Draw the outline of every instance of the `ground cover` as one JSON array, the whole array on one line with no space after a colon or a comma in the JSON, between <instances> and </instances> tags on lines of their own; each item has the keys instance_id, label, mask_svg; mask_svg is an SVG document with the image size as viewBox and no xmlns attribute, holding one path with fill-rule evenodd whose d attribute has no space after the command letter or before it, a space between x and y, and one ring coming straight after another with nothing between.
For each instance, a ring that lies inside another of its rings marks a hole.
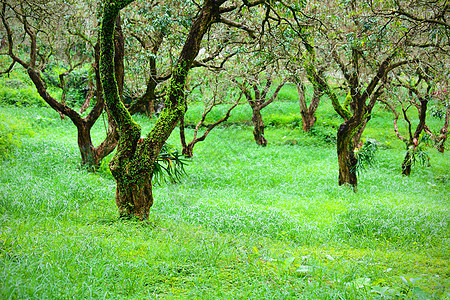
<instances>
[{"instance_id":1,"label":"ground cover","mask_svg":"<svg viewBox=\"0 0 450 300\"><path fill-rule=\"evenodd\" d=\"M251 128L245 124L247 113L244 107L234 115L230 123L211 132L207 140L196 146L193 158L186 168L188 175L179 184L163 184L154 188L155 201L148 224L118 219L114 201L114 182L105 163L96 175L80 170L75 128L48 108L3 106L0 110L5 120L19 120L27 130L19 134L19 143L12 155L0 163L0 299L115 298L140 299L144 298L215 299L441 299L450 298L450 213L450 158L448 152L441 154L430 149L431 167L414 166L411 177L402 177L400 167L404 154L403 146L389 129L390 115L381 108L377 108L364 136L381 142L376 166L361 174L357 193L337 185L337 163L333 135L339 122L327 104L320 106L317 128L311 133L302 133L292 120L280 117L285 110L292 111L292 119L298 118L295 98L270 105L262 115L274 119L267 129L268 148L260 148L253 143ZM97 122L93 137L101 139L105 130L103 122ZM152 125L142 116L137 119L146 129ZM179 146L176 130L168 142ZM202 112L198 106L190 110Z\"/></svg>"}]
</instances>

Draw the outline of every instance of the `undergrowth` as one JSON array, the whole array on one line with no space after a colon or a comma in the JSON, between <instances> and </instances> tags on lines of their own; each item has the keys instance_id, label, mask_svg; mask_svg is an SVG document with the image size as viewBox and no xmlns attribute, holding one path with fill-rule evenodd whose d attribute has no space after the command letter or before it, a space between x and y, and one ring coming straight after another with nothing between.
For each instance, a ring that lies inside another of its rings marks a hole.
<instances>
[{"instance_id":1,"label":"undergrowth","mask_svg":"<svg viewBox=\"0 0 450 300\"><path fill-rule=\"evenodd\" d=\"M268 148L257 147L252 139L252 128L237 120L248 118L238 113L232 123L212 131L207 140L196 146L194 156L185 167L188 174L178 184L164 183L153 188L155 200L148 223L119 219L115 205L115 182L106 172L93 174L79 168L79 154L76 142L76 130L69 120L60 120L58 115L46 107L1 107L3 118L9 120L20 143L10 149L12 153L0 163L0 299L118 299L428 299L448 299L450 284L450 228L449 224L450 166L449 154L430 151L431 167L415 166L411 177L401 177L402 145L375 127L388 121L382 112L372 118L366 130L381 144L373 166L360 174L358 192L337 185L337 161L332 132L339 120L327 112L325 104L318 113L324 117L313 133L305 134L296 126L273 125L267 129ZM98 121L93 130L95 144L105 135L104 125ZM152 126L144 116L137 116L146 131ZM167 142L180 146L176 129ZM280 105L295 105L284 100ZM269 116L278 112L267 110Z\"/></svg>"}]
</instances>

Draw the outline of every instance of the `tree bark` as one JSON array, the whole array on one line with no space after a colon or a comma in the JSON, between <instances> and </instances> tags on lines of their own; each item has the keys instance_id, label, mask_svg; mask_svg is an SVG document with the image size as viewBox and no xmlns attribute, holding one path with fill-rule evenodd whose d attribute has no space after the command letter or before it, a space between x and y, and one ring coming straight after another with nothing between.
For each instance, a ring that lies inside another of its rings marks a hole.
<instances>
[{"instance_id":1,"label":"tree bark","mask_svg":"<svg viewBox=\"0 0 450 300\"><path fill-rule=\"evenodd\" d=\"M152 186L151 179L151 174L147 173L139 178L139 180L117 180L116 196L115 198L120 217L125 218L130 218L131 216L135 216L142 220L148 219L150 209L153 204Z\"/></svg>"},{"instance_id":2,"label":"tree bark","mask_svg":"<svg viewBox=\"0 0 450 300\"><path fill-rule=\"evenodd\" d=\"M130 106L129 110L132 115L136 113L143 113L150 118L152 117L155 112L155 107L154 109L155 103L156 95L155 91L158 84L158 82L156 78L157 74L156 67L156 60L154 57L150 57L149 61L150 67L150 77L147 82L146 90L143 96Z\"/></svg>"},{"instance_id":3,"label":"tree bark","mask_svg":"<svg viewBox=\"0 0 450 300\"><path fill-rule=\"evenodd\" d=\"M193 157L193 153L194 145L196 145L192 143L188 143L185 148L184 146L182 150L182 155L183 155L189 158Z\"/></svg>"},{"instance_id":4,"label":"tree bark","mask_svg":"<svg viewBox=\"0 0 450 300\"><path fill-rule=\"evenodd\" d=\"M313 90L314 88L313 95L309 108L306 101L305 90L305 85L301 82L296 83L299 99L300 111L302 118L302 128L304 132L309 132L314 125L317 119L315 115L320 102L320 99L323 94L320 84L315 83L314 72L308 77L313 84Z\"/></svg>"},{"instance_id":5,"label":"tree bark","mask_svg":"<svg viewBox=\"0 0 450 300\"><path fill-rule=\"evenodd\" d=\"M254 136L255 142L259 145L264 147L267 146L267 141L264 136L264 124L262 119L261 112L259 107L253 106L252 109L252 122L254 126L253 134Z\"/></svg>"},{"instance_id":6,"label":"tree bark","mask_svg":"<svg viewBox=\"0 0 450 300\"><path fill-rule=\"evenodd\" d=\"M311 130L315 123L317 119L315 115L315 112L311 113L308 109L307 111L301 110L302 122L302 128L304 132L308 132Z\"/></svg>"},{"instance_id":7,"label":"tree bark","mask_svg":"<svg viewBox=\"0 0 450 300\"><path fill-rule=\"evenodd\" d=\"M82 166L85 166L88 170L92 171L92 168L96 168L99 164L99 157L96 152L96 150L92 142L90 131L90 127L85 123L83 123L77 126L78 137L77 142L78 140L78 145L81 155L81 162Z\"/></svg>"},{"instance_id":8,"label":"tree bark","mask_svg":"<svg viewBox=\"0 0 450 300\"><path fill-rule=\"evenodd\" d=\"M411 159L412 159L410 151L407 151L406 155L402 164L402 175L407 176L409 176L411 173L411 169L412 163Z\"/></svg>"},{"instance_id":9,"label":"tree bark","mask_svg":"<svg viewBox=\"0 0 450 300\"><path fill-rule=\"evenodd\" d=\"M356 191L357 184L357 180L356 171L357 160L354 154L354 146L353 141L354 131L357 126L357 124L352 117L351 119L341 124L338 130L337 135L337 151L339 166L339 185L343 185L345 184L349 185Z\"/></svg>"}]
</instances>

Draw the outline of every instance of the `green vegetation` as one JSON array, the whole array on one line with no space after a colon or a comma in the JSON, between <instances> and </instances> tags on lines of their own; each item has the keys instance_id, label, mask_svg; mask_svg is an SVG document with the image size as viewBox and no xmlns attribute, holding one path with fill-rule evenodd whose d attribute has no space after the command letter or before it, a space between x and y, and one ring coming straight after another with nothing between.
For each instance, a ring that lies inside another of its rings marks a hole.
<instances>
[{"instance_id":1,"label":"green vegetation","mask_svg":"<svg viewBox=\"0 0 450 300\"><path fill-rule=\"evenodd\" d=\"M299 120L296 98L286 97L263 110L263 118L274 121L266 130L267 148L257 147L252 138L252 128L246 124L252 114L245 105L234 111L229 123L212 131L207 141L197 145L194 158L184 167L188 174L178 184L164 183L153 187L155 201L147 223L119 219L114 199L115 183L107 168L108 157L98 172L93 174L80 169L75 127L47 107L0 107L3 128L10 128L5 119L18 126L9 130L11 139L20 142L11 147L0 168L0 299L13 299L98 299L362 299L450 299L450 161L448 151L442 154L429 147L430 167L415 165L410 177L401 177L401 162L404 156L404 144L394 136L390 114L380 106L376 107L363 137L379 142L374 164L361 172L358 192L337 185L337 162L334 144L336 128L340 122L328 101L319 107L316 128L310 133L302 133L301 124L294 126L283 111L292 111L292 119ZM105 135L105 125L98 121L93 130L95 143ZM188 109L188 120L203 110L200 103ZM146 132L151 126L144 116L136 116ZM167 142L180 146L176 129ZM287 86L283 93L288 96L294 87ZM187 128L188 137L194 131Z\"/></svg>"}]
</instances>

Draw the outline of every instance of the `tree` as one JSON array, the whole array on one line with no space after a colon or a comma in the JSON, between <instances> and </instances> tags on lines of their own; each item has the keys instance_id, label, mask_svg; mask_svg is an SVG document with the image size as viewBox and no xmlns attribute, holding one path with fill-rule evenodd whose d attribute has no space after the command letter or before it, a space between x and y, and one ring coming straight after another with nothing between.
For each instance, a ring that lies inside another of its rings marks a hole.
<instances>
[{"instance_id":1,"label":"tree","mask_svg":"<svg viewBox=\"0 0 450 300\"><path fill-rule=\"evenodd\" d=\"M405 143L406 149L406 154L402 164L402 175L409 176L411 172L411 165L419 158L428 165L428 156L423 153L421 146L421 135L426 125L427 107L433 87L431 83L432 78L419 67L416 71L416 74L410 75L412 70L400 76L396 76L393 83L399 90L394 94L393 88L390 94L394 96L395 102L391 103L387 101L382 101L387 105L394 115L394 129L398 138ZM395 103L399 104L401 108L401 113L407 125L407 137L403 136L399 131L398 120L400 116ZM416 108L419 121L414 131L410 115L408 117L408 110L412 107ZM406 89L407 95L403 93Z\"/></svg>"},{"instance_id":2,"label":"tree","mask_svg":"<svg viewBox=\"0 0 450 300\"><path fill-rule=\"evenodd\" d=\"M125 217L134 216L142 220L148 219L149 210L153 203L152 188L152 175L156 158L165 142L184 113L186 105L184 91L187 75L199 51L203 37L213 23L223 22L222 14L226 14L235 10L239 7L236 3L222 7L226 0L217 1L206 0L199 8L177 60L168 85L165 101L165 107L153 128L145 138L141 139L141 128L132 118L125 106L120 100L116 80L114 74L114 44L113 39L115 26L114 22L121 9L128 5L133 0L106 0L104 6L101 30L101 55L100 66L101 80L107 105L118 127L119 133L119 142L114 156L109 166L117 184L116 193L116 203L119 209L120 216ZM248 7L262 3L244 1L244 5Z\"/></svg>"},{"instance_id":3,"label":"tree","mask_svg":"<svg viewBox=\"0 0 450 300\"><path fill-rule=\"evenodd\" d=\"M309 132L314 125L317 119L316 116L316 112L320 102L321 97L324 95L324 89L323 85L317 84L315 77L316 76L323 78L326 69L325 65L319 66L319 69L316 69L315 52L313 48L311 48L310 52L306 52L304 59L303 57L304 64L304 68L306 72L306 76L308 80L312 85L313 89L313 94L309 102L309 107L306 97L306 86L302 79L301 79L299 75L292 75L292 81L296 84L299 99L300 111L302 118L302 127L304 132Z\"/></svg>"},{"instance_id":4,"label":"tree","mask_svg":"<svg viewBox=\"0 0 450 300\"><path fill-rule=\"evenodd\" d=\"M437 133L432 131L429 126L425 125L424 128L425 132L430 135L431 138L435 144L435 146L439 152L443 153L445 149L445 143L447 139L448 135L448 131L450 118L450 100L448 80L448 74L438 85L433 95L435 100L434 111L432 115L440 119L444 119L443 125Z\"/></svg>"},{"instance_id":5,"label":"tree","mask_svg":"<svg viewBox=\"0 0 450 300\"><path fill-rule=\"evenodd\" d=\"M317 55L315 51L321 51L321 47L316 47L316 38L320 45L319 36L316 35L317 28L321 26L321 22L308 15L306 3L296 3L279 1L268 6L267 16L265 20L267 25L266 33L274 43L278 44L278 55L283 57L283 63L284 67L291 76L290 80L295 84L297 88L303 131L307 132L311 130L317 120L316 113L321 98L324 94L322 86L315 83L315 73L322 77L330 65L329 56L323 54ZM306 96L306 81L311 82L313 89L313 95L309 101Z\"/></svg>"},{"instance_id":6,"label":"tree","mask_svg":"<svg viewBox=\"0 0 450 300\"><path fill-rule=\"evenodd\" d=\"M370 119L372 110L380 96L384 92L386 79L389 72L400 66L413 62L415 59L402 59L406 36L411 35L406 24L399 25L391 20L380 22L379 18L371 13L365 3L351 0L345 8L336 2L332 1L318 14L309 15L309 18L320 19L320 24L318 32L325 42L320 43L315 39L316 44L325 49L320 53L330 53L338 70L343 76L346 87L349 91L345 101L342 105L335 93L325 78L312 68L311 73L313 79L329 97L335 110L344 120L337 132L337 151L339 166L339 185L350 185L356 192L357 182L356 170L358 162L353 149L358 148L362 134L367 123Z\"/></svg>"},{"instance_id":7,"label":"tree","mask_svg":"<svg viewBox=\"0 0 450 300\"><path fill-rule=\"evenodd\" d=\"M237 97L230 88L229 82L226 77L226 74L221 74L216 71L208 76L206 74L206 88L200 90L205 106L201 118L195 126L193 138L190 142L186 143L185 126L184 116L181 117L180 124L180 138L183 149L181 153L187 157L192 157L194 148L197 143L205 140L208 135L214 128L228 120L231 114L231 112L239 103L242 97L242 93ZM220 106L228 105L229 106L224 116L217 120L206 125L205 122L208 115L214 108ZM206 129L200 136L199 134L200 128L205 125ZM205 84L204 82L198 84L199 86Z\"/></svg>"},{"instance_id":8,"label":"tree","mask_svg":"<svg viewBox=\"0 0 450 300\"><path fill-rule=\"evenodd\" d=\"M269 99L268 94L273 83L273 71L267 69L267 76L264 84L261 79L261 74L255 74L254 76L243 78L241 82L234 80L235 83L243 93L252 110L252 122L254 127L253 134L255 142L259 145L265 147L268 143L264 136L264 123L262 118L261 111L275 100L279 92L286 82L287 82L288 78L283 79L277 86Z\"/></svg>"},{"instance_id":9,"label":"tree","mask_svg":"<svg viewBox=\"0 0 450 300\"><path fill-rule=\"evenodd\" d=\"M9 72L17 63L25 69L43 100L62 116L67 116L77 128L78 138L78 145L81 156L81 164L91 170L95 169L103 158L114 150L116 143L116 133L113 126L109 126L105 140L96 147L93 145L90 130L103 111L104 103L98 73L98 55L95 54L95 44L88 36L90 32L77 32L73 22L80 22L75 13L71 15L72 9L69 5L51 1L2 1L1 20L6 32L7 40L7 54L12 61L10 67L4 72ZM65 102L65 84L64 77L88 59L83 53L87 51L94 52L90 59L94 58L93 67L97 75L96 102L90 112L84 117ZM64 61L62 57L57 54L62 53L70 57L68 69L59 75L60 85L63 91L62 97L59 101L49 93L48 84L42 74L51 60ZM114 71L119 81L119 86L122 86L123 71L121 67L123 58L123 42L120 38L120 18L115 21L117 25L116 44L116 67ZM28 54L28 59L23 58L24 52ZM20 26L24 29L24 33L20 30ZM61 20L70 20L65 23ZM16 42L21 39L20 45ZM77 48L72 46L77 43Z\"/></svg>"}]
</instances>

